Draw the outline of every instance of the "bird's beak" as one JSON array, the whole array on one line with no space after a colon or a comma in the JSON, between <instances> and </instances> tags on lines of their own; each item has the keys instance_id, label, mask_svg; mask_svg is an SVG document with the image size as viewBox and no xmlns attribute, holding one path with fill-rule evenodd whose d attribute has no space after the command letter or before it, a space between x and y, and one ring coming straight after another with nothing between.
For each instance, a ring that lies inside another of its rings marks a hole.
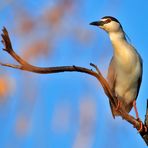
<instances>
[{"instance_id":1,"label":"bird's beak","mask_svg":"<svg viewBox=\"0 0 148 148\"><path fill-rule=\"evenodd\" d=\"M94 21L96 22L91 22L90 25L99 26L103 26L104 24L104 22L102 21Z\"/></svg>"}]
</instances>

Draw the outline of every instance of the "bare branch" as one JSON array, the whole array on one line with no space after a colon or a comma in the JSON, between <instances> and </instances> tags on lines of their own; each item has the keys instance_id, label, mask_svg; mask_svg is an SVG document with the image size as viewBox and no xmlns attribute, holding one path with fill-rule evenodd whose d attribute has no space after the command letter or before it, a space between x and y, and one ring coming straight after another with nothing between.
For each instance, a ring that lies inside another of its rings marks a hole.
<instances>
[{"instance_id":1,"label":"bare branch","mask_svg":"<svg viewBox=\"0 0 148 148\"><path fill-rule=\"evenodd\" d=\"M22 71L22 66L20 65L7 64L0 63L1 66L12 67L10 68L21 69Z\"/></svg>"},{"instance_id":2,"label":"bare branch","mask_svg":"<svg viewBox=\"0 0 148 148\"><path fill-rule=\"evenodd\" d=\"M148 127L148 98L147 100L147 105L146 112L145 121L145 125L147 125Z\"/></svg>"},{"instance_id":3,"label":"bare branch","mask_svg":"<svg viewBox=\"0 0 148 148\"><path fill-rule=\"evenodd\" d=\"M115 108L117 105L117 101L118 101L116 97L114 97L114 93L111 90L106 80L103 76L98 68L95 64L90 63L91 66L95 68L96 72L90 69L84 68L85 67L73 66L68 66L50 67L40 67L34 66L30 64L19 56L19 55L16 54L12 47L11 41L9 37L9 35L5 27L4 27L2 31L4 32L1 34L2 38L2 42L4 45L4 51L5 51L13 57L20 65L17 65L0 63L0 65L17 69L28 71L36 73L45 74L49 74L63 72L80 72L88 74L95 77L101 84L106 95L111 102L114 106ZM140 129L140 134L147 145L148 145L148 130L147 132L148 124L148 106L147 104L147 109L145 123L143 123L132 116L130 115L122 109L122 107L119 108L119 111L118 111L121 117L130 123L138 130L142 127L141 131Z\"/></svg>"},{"instance_id":4,"label":"bare branch","mask_svg":"<svg viewBox=\"0 0 148 148\"><path fill-rule=\"evenodd\" d=\"M145 122L146 127L148 127L148 98L147 101L147 105L146 109ZM146 143L148 143L148 132L146 135L144 132L142 136Z\"/></svg>"}]
</instances>

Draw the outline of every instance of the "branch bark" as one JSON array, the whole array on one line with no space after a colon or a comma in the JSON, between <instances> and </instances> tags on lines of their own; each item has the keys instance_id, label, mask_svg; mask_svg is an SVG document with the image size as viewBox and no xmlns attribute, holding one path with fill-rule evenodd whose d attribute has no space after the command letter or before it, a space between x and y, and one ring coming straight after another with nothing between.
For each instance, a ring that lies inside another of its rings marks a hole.
<instances>
[{"instance_id":1,"label":"branch bark","mask_svg":"<svg viewBox=\"0 0 148 148\"><path fill-rule=\"evenodd\" d=\"M49 74L63 72L80 72L88 74L96 78L100 83L101 84L106 95L113 105L115 107L117 106L118 102L118 101L114 94L111 90L106 80L101 73L97 66L91 63L90 65L94 68L95 68L95 71L86 68L73 65L74 66L68 66L50 67L41 67L33 66L23 59L13 50L10 38L6 28L4 27L1 34L2 38L2 42L4 45L4 49L2 49L12 56L19 64L20 65L8 64L0 63L0 65L13 68L27 71L36 73L45 74ZM147 132L148 124L148 100L147 103L147 107L145 121L143 124L142 121L136 119L132 116L130 115L122 109L122 107L121 105L118 111L121 117L134 126L137 130L138 132L141 127L140 134L141 136L147 145L148 145L148 130Z\"/></svg>"}]
</instances>

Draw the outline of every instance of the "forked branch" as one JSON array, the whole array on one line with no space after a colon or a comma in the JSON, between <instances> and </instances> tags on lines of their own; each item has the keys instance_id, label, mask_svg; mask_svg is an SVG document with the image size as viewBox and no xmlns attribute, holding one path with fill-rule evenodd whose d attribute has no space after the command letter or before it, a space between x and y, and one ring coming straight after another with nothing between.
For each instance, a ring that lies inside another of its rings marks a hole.
<instances>
[{"instance_id":1,"label":"forked branch","mask_svg":"<svg viewBox=\"0 0 148 148\"><path fill-rule=\"evenodd\" d=\"M36 73L45 74L49 74L63 72L80 72L88 74L95 77L101 84L105 93L109 100L113 105L115 108L117 105L118 101L116 97L114 97L114 95L109 86L106 80L101 73L97 66L91 63L90 65L94 68L95 68L95 71L83 67L75 66L68 66L50 67L40 67L34 66L30 64L19 56L19 55L16 54L12 47L11 41L9 37L9 35L5 27L4 27L2 31L3 33L1 34L2 38L2 42L4 45L4 49L2 49L12 56L19 64L20 65L8 64L0 63L0 65L9 67L22 70L28 71ZM141 131L140 129L140 134L144 140L147 145L148 145L148 132L146 127L148 127L148 108L147 106L146 114L145 123L143 123L132 116L130 115L121 108L123 107L120 107L118 111L121 117L130 123L138 130L142 127Z\"/></svg>"}]
</instances>

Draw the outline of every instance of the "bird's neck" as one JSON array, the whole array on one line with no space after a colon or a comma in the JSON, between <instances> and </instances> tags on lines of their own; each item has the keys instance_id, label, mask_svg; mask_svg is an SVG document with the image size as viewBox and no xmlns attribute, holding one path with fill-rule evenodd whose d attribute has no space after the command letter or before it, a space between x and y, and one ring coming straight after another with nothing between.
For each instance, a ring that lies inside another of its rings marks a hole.
<instances>
[{"instance_id":1,"label":"bird's neck","mask_svg":"<svg viewBox=\"0 0 148 148\"><path fill-rule=\"evenodd\" d=\"M125 47L129 44L128 43L126 39L125 34L121 29L120 31L116 32L109 32L109 36L114 49L114 54L117 54L122 52L124 52L122 51L127 49L123 47Z\"/></svg>"},{"instance_id":2,"label":"bird's neck","mask_svg":"<svg viewBox=\"0 0 148 148\"><path fill-rule=\"evenodd\" d=\"M125 33L121 30L117 31L119 32L109 32L109 36L111 41L114 46L115 43L115 45L119 42L120 43L121 42L125 42L123 41L128 42L126 40Z\"/></svg>"}]
</instances>

